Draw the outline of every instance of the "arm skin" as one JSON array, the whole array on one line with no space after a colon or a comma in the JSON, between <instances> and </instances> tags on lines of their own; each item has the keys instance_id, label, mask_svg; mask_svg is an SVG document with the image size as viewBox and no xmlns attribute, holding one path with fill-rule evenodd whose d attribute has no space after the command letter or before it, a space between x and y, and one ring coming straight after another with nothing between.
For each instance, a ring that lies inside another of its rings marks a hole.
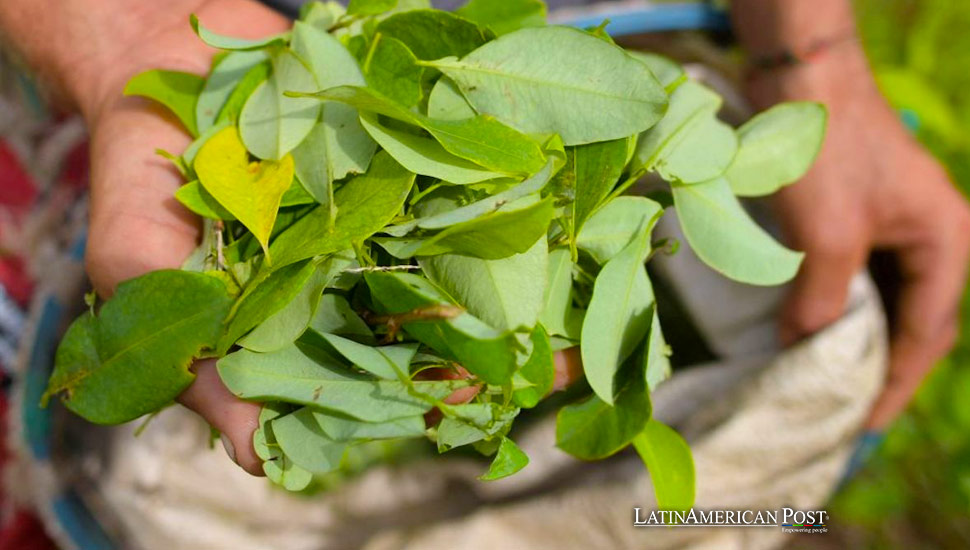
<instances>
[{"instance_id":1,"label":"arm skin","mask_svg":"<svg viewBox=\"0 0 970 550\"><path fill-rule=\"evenodd\" d=\"M879 93L856 35L851 5L848 0L733 0L734 27L743 47L753 56L769 56L784 51L803 52L821 41L832 44L808 63L755 72L748 82L747 95L761 109L784 100L814 100L826 103L830 112L828 135L816 164L803 180L779 192L774 199L784 230L792 245L808 253L782 312L781 335L786 343L794 342L837 320L844 308L850 278L864 267L872 249L887 249L896 255L903 283L897 299L898 313L892 332L889 374L886 387L872 409L867 428L882 430L901 412L932 365L952 347L958 331L958 308L970 261L970 209L938 163L913 140Z\"/></svg>"}]
</instances>

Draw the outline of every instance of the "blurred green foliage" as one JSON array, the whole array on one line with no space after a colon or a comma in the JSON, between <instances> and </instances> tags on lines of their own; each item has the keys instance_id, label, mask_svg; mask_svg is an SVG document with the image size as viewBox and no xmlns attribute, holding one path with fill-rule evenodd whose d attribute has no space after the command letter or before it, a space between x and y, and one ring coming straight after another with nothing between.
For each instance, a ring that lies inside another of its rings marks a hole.
<instances>
[{"instance_id":1,"label":"blurred green foliage","mask_svg":"<svg viewBox=\"0 0 970 550\"><path fill-rule=\"evenodd\" d=\"M849 548L970 548L970 294L966 295L962 306L963 332L956 348L927 379L908 411L887 431L886 440L859 475L840 492L829 509L839 527L832 531ZM970 0L855 0L860 31L882 91L922 143L945 164L956 184L970 197L970 69Z\"/></svg>"}]
</instances>

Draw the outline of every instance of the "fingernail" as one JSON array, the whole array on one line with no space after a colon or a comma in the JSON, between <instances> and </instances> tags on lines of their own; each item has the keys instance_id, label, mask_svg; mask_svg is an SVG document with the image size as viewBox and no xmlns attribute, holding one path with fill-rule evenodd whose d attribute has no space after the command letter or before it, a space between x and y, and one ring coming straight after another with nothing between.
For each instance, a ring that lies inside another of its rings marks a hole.
<instances>
[{"instance_id":1,"label":"fingernail","mask_svg":"<svg viewBox=\"0 0 970 550\"><path fill-rule=\"evenodd\" d=\"M233 462L236 462L236 455L234 447L230 439L227 435L223 433L219 436L222 442L225 450L228 455Z\"/></svg>"}]
</instances>

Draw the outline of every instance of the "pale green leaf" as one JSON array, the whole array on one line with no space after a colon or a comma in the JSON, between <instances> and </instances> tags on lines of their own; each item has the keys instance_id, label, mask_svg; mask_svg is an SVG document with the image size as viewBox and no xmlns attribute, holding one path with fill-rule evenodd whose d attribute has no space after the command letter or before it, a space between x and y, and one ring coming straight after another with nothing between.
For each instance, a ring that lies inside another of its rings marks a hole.
<instances>
[{"instance_id":1,"label":"pale green leaf","mask_svg":"<svg viewBox=\"0 0 970 550\"><path fill-rule=\"evenodd\" d=\"M271 58L273 70L268 79L256 87L246 102L239 116L239 133L248 150L254 155L262 159L279 160L301 143L316 123L320 110L320 104L308 98L285 96L284 92L310 92L320 89L316 79L301 59L289 50L278 50Z\"/></svg>"},{"instance_id":2,"label":"pale green leaf","mask_svg":"<svg viewBox=\"0 0 970 550\"><path fill-rule=\"evenodd\" d=\"M310 408L304 407L292 413L270 421L273 436L285 455L297 465L314 474L322 474L338 469L347 444L331 440L318 425Z\"/></svg>"},{"instance_id":3,"label":"pale green leaf","mask_svg":"<svg viewBox=\"0 0 970 550\"><path fill-rule=\"evenodd\" d=\"M430 118L445 120L459 120L475 117L477 114L461 93L457 86L449 78L442 76L434 85L428 98L428 114Z\"/></svg>"},{"instance_id":4,"label":"pale green leaf","mask_svg":"<svg viewBox=\"0 0 970 550\"><path fill-rule=\"evenodd\" d=\"M725 175L735 195L742 196L759 196L771 194L784 186L795 182L807 172L819 152L825 135L827 112L822 104L810 102L795 102L781 104L757 115L737 130L740 146L738 153Z\"/></svg>"},{"instance_id":5,"label":"pale green leaf","mask_svg":"<svg viewBox=\"0 0 970 550\"><path fill-rule=\"evenodd\" d=\"M677 511L687 511L693 506L695 495L695 473L692 455L689 447L682 437L669 427L655 420L649 420L642 433L633 438L633 445L648 469L659 509Z\"/></svg>"},{"instance_id":6,"label":"pale green leaf","mask_svg":"<svg viewBox=\"0 0 970 550\"><path fill-rule=\"evenodd\" d=\"M539 239L526 252L495 260L487 260L466 256L447 254L421 259L419 263L427 277L454 298L472 314L494 327L500 329L532 329L542 308L547 274L547 245L545 239Z\"/></svg>"},{"instance_id":7,"label":"pale green leaf","mask_svg":"<svg viewBox=\"0 0 970 550\"><path fill-rule=\"evenodd\" d=\"M538 320L547 331L551 334L563 336L568 335L567 325L572 305L572 276L573 264L570 252L567 248L558 248L550 251L548 256L547 277L548 282L544 298L544 304Z\"/></svg>"},{"instance_id":8,"label":"pale green leaf","mask_svg":"<svg viewBox=\"0 0 970 550\"><path fill-rule=\"evenodd\" d=\"M229 390L241 398L251 400L281 400L296 404L312 406L342 413L364 421L381 422L398 418L423 414L432 406L422 395L435 399L442 399L457 389L468 385L463 381L415 381L413 385L418 395L413 395L407 386L398 381L382 380L352 372L318 349L298 344L270 353L258 353L245 350L236 351L219 360L217 366L221 378Z\"/></svg>"},{"instance_id":9,"label":"pale green leaf","mask_svg":"<svg viewBox=\"0 0 970 550\"><path fill-rule=\"evenodd\" d=\"M553 26L523 29L503 36L477 49L462 59L442 59L429 63L451 77L477 112L490 114L524 132L537 134L558 133L567 146L623 138L646 130L662 117L666 108L666 94L646 65L628 56L623 50L576 29Z\"/></svg>"},{"instance_id":10,"label":"pale green leaf","mask_svg":"<svg viewBox=\"0 0 970 550\"><path fill-rule=\"evenodd\" d=\"M796 274L804 255L782 246L752 220L732 193L729 183L722 178L691 185L673 185L673 195L680 225L691 247L700 259L715 270L732 279L754 285L776 285L789 280Z\"/></svg>"},{"instance_id":11,"label":"pale green leaf","mask_svg":"<svg viewBox=\"0 0 970 550\"><path fill-rule=\"evenodd\" d=\"M600 265L604 264L618 253L642 232L650 233L664 211L657 202L645 197L622 196L612 200L596 212L583 227L577 239L577 246L589 254Z\"/></svg>"},{"instance_id":12,"label":"pale green leaf","mask_svg":"<svg viewBox=\"0 0 970 550\"><path fill-rule=\"evenodd\" d=\"M555 361L548 334L542 324L537 324L531 334L530 339L532 350L529 357L516 374L531 385L527 387L516 389L513 393L512 397L515 404L523 408L530 408L536 406L552 389L555 377Z\"/></svg>"},{"instance_id":13,"label":"pale green leaf","mask_svg":"<svg viewBox=\"0 0 970 550\"><path fill-rule=\"evenodd\" d=\"M215 65L209 75L199 95L195 107L195 116L198 132L203 133L215 123L220 113L237 86L256 66L260 65L268 59L266 52L261 50L239 51L231 52Z\"/></svg>"},{"instance_id":14,"label":"pale green leaf","mask_svg":"<svg viewBox=\"0 0 970 550\"><path fill-rule=\"evenodd\" d=\"M672 93L668 112L654 127L640 135L635 155L636 163L643 168L656 171L668 181L690 183L705 181L719 176L727 169L737 152L738 142L733 129L717 119L716 115L722 101L715 92L693 81L686 81Z\"/></svg>"}]
</instances>

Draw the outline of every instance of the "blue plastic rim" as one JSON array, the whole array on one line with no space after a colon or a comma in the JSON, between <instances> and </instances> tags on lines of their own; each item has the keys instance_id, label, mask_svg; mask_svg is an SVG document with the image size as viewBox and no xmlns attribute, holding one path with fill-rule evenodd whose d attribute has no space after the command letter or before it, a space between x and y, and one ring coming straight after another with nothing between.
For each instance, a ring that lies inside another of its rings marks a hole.
<instances>
[{"instance_id":1,"label":"blue plastic rim","mask_svg":"<svg viewBox=\"0 0 970 550\"><path fill-rule=\"evenodd\" d=\"M656 32L683 30L724 30L730 27L725 13L704 2L686 2L636 6L623 5L580 15L568 17L571 11L562 12L568 16L557 20L554 13L552 18L556 23L582 28L595 27L608 20L605 30L611 35L617 37ZM26 445L36 462L49 462L51 456L53 419L51 408L41 409L38 402L51 372L65 312L73 311L69 304L62 304L54 297L49 297L42 307L34 347L31 351L26 378L20 382L25 386L21 413L24 420ZM63 492L46 505L59 525L57 529L66 534L76 549L83 550L112 550L116 548L97 519L78 495L66 487ZM72 260L82 263L85 240L83 235L72 248Z\"/></svg>"}]
</instances>

